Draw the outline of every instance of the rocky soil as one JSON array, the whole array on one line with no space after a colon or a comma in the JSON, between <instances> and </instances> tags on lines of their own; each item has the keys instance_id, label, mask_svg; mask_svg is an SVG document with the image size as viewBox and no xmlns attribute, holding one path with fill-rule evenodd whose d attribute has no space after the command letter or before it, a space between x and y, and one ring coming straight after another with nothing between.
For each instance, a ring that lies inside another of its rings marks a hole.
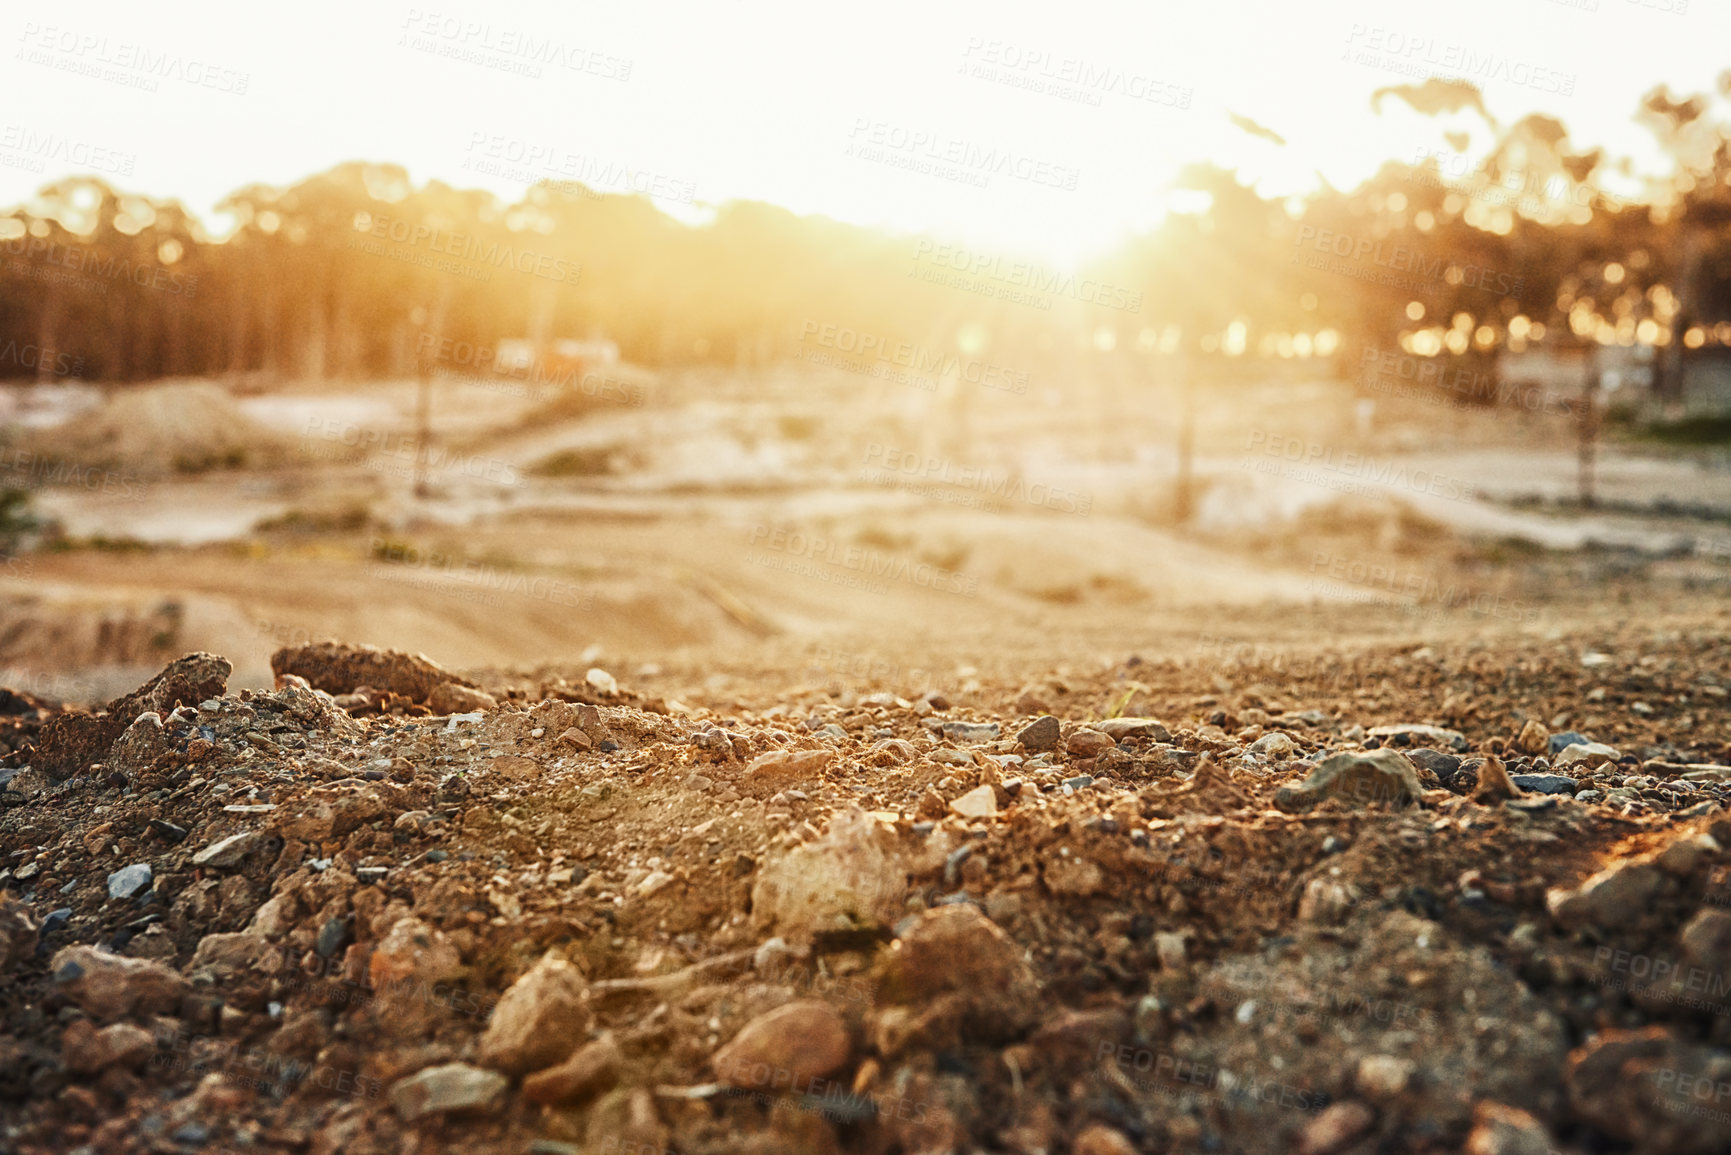
<instances>
[{"instance_id":1,"label":"rocky soil","mask_svg":"<svg viewBox=\"0 0 1731 1155\"><path fill-rule=\"evenodd\" d=\"M0 705L0 1152L681 1152L1473 1152L1714 1152L1731 1149L1731 644L1715 618L1693 628L1291 655L1144 661L1127 653L1085 674L857 689L761 674L743 696L709 701L698 687L638 691L622 670L448 673L428 658L323 644L278 653L275 690L227 692L228 661L193 653L95 716L16 694Z\"/></svg>"}]
</instances>

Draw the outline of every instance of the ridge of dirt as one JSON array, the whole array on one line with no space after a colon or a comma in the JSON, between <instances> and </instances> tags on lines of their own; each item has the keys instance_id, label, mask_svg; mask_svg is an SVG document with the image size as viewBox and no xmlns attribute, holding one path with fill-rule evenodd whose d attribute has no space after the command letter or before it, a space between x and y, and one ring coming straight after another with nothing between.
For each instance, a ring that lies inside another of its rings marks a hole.
<instances>
[{"instance_id":1,"label":"ridge of dirt","mask_svg":"<svg viewBox=\"0 0 1731 1155\"><path fill-rule=\"evenodd\" d=\"M431 716L415 694L346 705L300 680L179 704L140 693L110 702L102 749L69 754L34 730L29 763L0 770L0 1150L375 1152L1174 1151L1720 1151L1731 1143L1731 1118L1712 1109L1731 1062L1731 749L1724 710L1731 646L1705 617L1693 628L1614 627L1586 634L1270 651L1227 641L1193 658L1134 659L1016 679L968 672L949 684L845 685L795 669L719 685L713 668L616 677L602 670L464 671L492 707ZM1417 804L1394 806L1361 755L1394 750L1422 786ZM1516 798L1482 801L1481 775L1494 757L1516 778ZM1563 730L1610 749L1551 750ZM20 698L25 716L85 718ZM72 757L64 781L35 764Z\"/></svg>"}]
</instances>

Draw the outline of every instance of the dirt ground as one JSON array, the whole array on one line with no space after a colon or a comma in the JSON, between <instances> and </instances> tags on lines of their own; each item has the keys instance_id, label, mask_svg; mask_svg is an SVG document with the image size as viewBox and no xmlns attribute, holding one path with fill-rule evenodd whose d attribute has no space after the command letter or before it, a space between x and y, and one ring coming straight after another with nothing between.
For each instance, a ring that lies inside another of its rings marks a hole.
<instances>
[{"instance_id":1,"label":"dirt ground","mask_svg":"<svg viewBox=\"0 0 1731 1155\"><path fill-rule=\"evenodd\" d=\"M1712 461L1624 447L1607 452L1603 506L1583 513L1550 492L1571 449L1558 425L1388 404L1370 431L1352 426L1350 390L1242 391L1199 417L1199 521L1171 521L1171 406L1107 391L1118 411L1042 398L908 397L855 412L849 384L790 377L763 399L729 375L643 378L643 400L549 414L524 397L446 433L431 495L415 498L402 388L337 406L329 389L236 401L279 456L195 471L120 453L83 467L139 485L118 495L67 482L37 493L61 525L0 577L0 993L0 1151L35 1152L1051 1152L1713 1152L1731 1148L1731 721L1724 479ZM1261 470L1272 437L1298 441L1305 474Z\"/></svg>"}]
</instances>

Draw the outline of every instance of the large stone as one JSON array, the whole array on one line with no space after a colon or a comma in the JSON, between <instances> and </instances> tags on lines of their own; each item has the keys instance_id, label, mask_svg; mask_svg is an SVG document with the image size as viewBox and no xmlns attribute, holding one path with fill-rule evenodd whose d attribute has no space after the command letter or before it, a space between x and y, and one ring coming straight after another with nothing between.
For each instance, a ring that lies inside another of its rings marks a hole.
<instances>
[{"instance_id":1,"label":"large stone","mask_svg":"<svg viewBox=\"0 0 1731 1155\"><path fill-rule=\"evenodd\" d=\"M1422 799L1423 789L1413 763L1397 750L1382 748L1365 752L1345 752L1331 756L1317 765L1299 787L1282 787L1276 794L1275 803L1280 809L1290 811L1304 809L1326 798L1333 798L1351 805L1363 805L1380 802L1401 806Z\"/></svg>"},{"instance_id":2,"label":"large stone","mask_svg":"<svg viewBox=\"0 0 1731 1155\"><path fill-rule=\"evenodd\" d=\"M129 958L102 952L91 946L79 945L64 948L51 959L50 971L60 993L92 1017L106 1021L137 1014L177 1012L181 999L190 991L190 985L181 975L154 961Z\"/></svg>"},{"instance_id":3,"label":"large stone","mask_svg":"<svg viewBox=\"0 0 1731 1155\"><path fill-rule=\"evenodd\" d=\"M286 675L297 675L315 688L331 694L349 694L365 685L419 702L426 702L435 690L446 683L475 689L475 684L441 667L424 655L330 642L280 649L271 658L272 671L280 681Z\"/></svg>"},{"instance_id":4,"label":"large stone","mask_svg":"<svg viewBox=\"0 0 1731 1155\"><path fill-rule=\"evenodd\" d=\"M610 1035L585 1045L560 1064L534 1073L523 1079L523 1096L531 1103L551 1105L577 1103L611 1089L617 1081L624 1061L622 1051Z\"/></svg>"},{"instance_id":5,"label":"large stone","mask_svg":"<svg viewBox=\"0 0 1731 1155\"><path fill-rule=\"evenodd\" d=\"M224 694L232 667L227 659L201 651L176 660L135 691L112 701L95 714L66 713L53 716L43 725L32 764L56 782L84 771L91 763L106 760L110 749L142 713L153 712L164 718L181 704L192 706Z\"/></svg>"},{"instance_id":6,"label":"large stone","mask_svg":"<svg viewBox=\"0 0 1731 1155\"><path fill-rule=\"evenodd\" d=\"M479 1061L485 1065L518 1076L551 1066L568 1057L587 1035L592 1017L585 997L587 984L578 969L569 962L549 953L510 987L496 1005L479 1045Z\"/></svg>"},{"instance_id":7,"label":"large stone","mask_svg":"<svg viewBox=\"0 0 1731 1155\"><path fill-rule=\"evenodd\" d=\"M502 1105L510 1081L502 1074L461 1063L450 1063L424 1069L393 1084L388 1093L398 1115L407 1123L433 1115L492 1113Z\"/></svg>"},{"instance_id":8,"label":"large stone","mask_svg":"<svg viewBox=\"0 0 1731 1155\"><path fill-rule=\"evenodd\" d=\"M774 926L785 938L805 940L817 931L892 924L902 912L907 877L892 838L878 821L854 806L833 815L828 831L819 839L797 846L764 867L753 888L752 917L758 927Z\"/></svg>"},{"instance_id":9,"label":"large stone","mask_svg":"<svg viewBox=\"0 0 1731 1155\"><path fill-rule=\"evenodd\" d=\"M713 1056L712 1065L720 1080L733 1086L750 1089L789 1088L796 1092L813 1093L812 1083L836 1072L846 1064L853 1048L846 1026L835 1009L821 1000L805 999L791 1002L755 1018Z\"/></svg>"}]
</instances>

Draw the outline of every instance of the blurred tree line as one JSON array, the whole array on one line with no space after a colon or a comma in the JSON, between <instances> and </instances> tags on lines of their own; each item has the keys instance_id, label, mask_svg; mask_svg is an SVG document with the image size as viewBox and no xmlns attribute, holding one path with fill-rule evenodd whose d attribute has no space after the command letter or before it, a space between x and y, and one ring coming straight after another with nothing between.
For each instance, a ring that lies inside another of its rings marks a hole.
<instances>
[{"instance_id":1,"label":"blurred tree line","mask_svg":"<svg viewBox=\"0 0 1731 1155\"><path fill-rule=\"evenodd\" d=\"M1393 160L1356 190L1325 190L1300 202L1266 199L1225 170L1199 165L1183 181L1198 204L1073 276L1002 253L962 252L746 201L725 204L702 226L677 222L646 200L546 182L514 202L433 181L417 188L398 165L349 162L287 188L251 184L220 205L237 227L219 240L176 202L118 190L94 176L62 180L0 216L0 377L135 382L170 376L366 379L424 372L429 355L477 365L500 339L541 335L611 337L626 359L650 365L708 362L758 366L790 355L823 326L1000 364L1028 365L1081 350L1226 356L1357 356L1377 349L1470 358L1530 344L1649 344L1671 356L1682 343L1731 344L1731 135L1705 95L1673 100L1662 88L1644 100L1641 115L1677 165L1668 182L1627 200L1609 194L1602 179L1628 167L1572 146L1562 123L1540 115L1495 130L1495 146L1465 171L1443 153ZM1433 81L1404 94L1420 109Z\"/></svg>"}]
</instances>

